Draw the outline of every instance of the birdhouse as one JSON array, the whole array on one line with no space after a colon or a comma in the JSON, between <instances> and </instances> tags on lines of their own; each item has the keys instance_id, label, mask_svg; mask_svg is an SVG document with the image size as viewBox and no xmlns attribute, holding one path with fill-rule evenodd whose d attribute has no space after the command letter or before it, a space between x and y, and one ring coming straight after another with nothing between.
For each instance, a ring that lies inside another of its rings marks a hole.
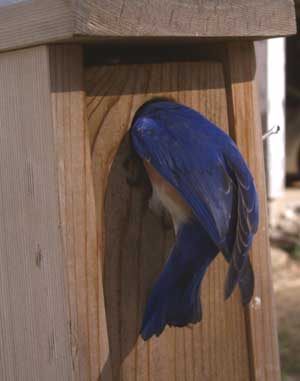
<instances>
[{"instance_id":1,"label":"birdhouse","mask_svg":"<svg viewBox=\"0 0 300 381\"><path fill-rule=\"evenodd\" d=\"M256 65L253 40L295 34L294 4L292 0L215 1L169 0L95 1L31 0L0 7L0 123L1 213L0 226L0 290L1 300L0 323L0 379L6 381L91 380L106 381L131 380L279 381L280 375L269 251L262 138L255 80ZM166 260L174 235L167 222L148 209L149 185L133 186L128 180L136 168L127 162L131 150L128 134L135 111L146 101L156 96L167 96L200 112L230 135L235 140L255 179L260 201L260 225L252 246L251 256L256 278L254 296L248 307L242 306L238 290L225 303L223 291L227 265L220 255L210 267L202 287L203 318L201 322L186 328L167 327L161 335L145 342L139 335L141 322L148 295Z\"/></svg>"}]
</instances>

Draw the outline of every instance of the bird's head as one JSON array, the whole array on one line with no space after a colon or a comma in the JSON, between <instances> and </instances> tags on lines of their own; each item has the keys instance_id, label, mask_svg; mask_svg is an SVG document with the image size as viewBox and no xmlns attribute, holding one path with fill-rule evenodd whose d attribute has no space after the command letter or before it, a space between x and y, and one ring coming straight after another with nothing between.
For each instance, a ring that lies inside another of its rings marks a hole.
<instances>
[{"instance_id":1,"label":"bird's head","mask_svg":"<svg viewBox=\"0 0 300 381\"><path fill-rule=\"evenodd\" d=\"M163 129L151 118L145 117L139 117L133 124L131 130L131 135L133 146L135 150L141 157L145 159L149 159L149 152L148 148L156 144L159 140L163 139L164 133Z\"/></svg>"}]
</instances>

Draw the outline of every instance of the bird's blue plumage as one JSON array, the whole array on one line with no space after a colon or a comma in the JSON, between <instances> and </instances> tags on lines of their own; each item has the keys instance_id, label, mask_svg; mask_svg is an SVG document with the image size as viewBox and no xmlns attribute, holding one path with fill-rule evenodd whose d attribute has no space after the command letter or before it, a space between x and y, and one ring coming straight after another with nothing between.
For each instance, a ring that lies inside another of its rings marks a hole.
<instances>
[{"instance_id":1,"label":"bird's blue plumage","mask_svg":"<svg viewBox=\"0 0 300 381\"><path fill-rule=\"evenodd\" d=\"M150 102L142 107L137 113L134 119L131 131L133 146L135 150L141 158L148 161L160 174L169 183L176 189L192 210L198 227L200 240L194 240L193 256L198 252L199 262L203 263L211 257L209 240L222 252L230 264L225 287L225 297L229 297L237 283L240 282L243 300L246 304L253 293L253 275L248 256L252 240L258 225L258 201L253 179L244 160L235 144L230 137L199 113L183 105L165 100ZM164 280L163 274L153 292L160 292L168 299L164 293L162 285ZM185 324L193 319L192 313L189 319L181 319L172 316L177 325ZM149 308L154 312L156 298L152 296L150 302L152 307L147 306L146 316L151 316ZM177 242L183 257L190 255L182 242L178 242L179 236ZM175 268L171 264L172 255L163 273ZM175 312L174 306L167 302L168 308ZM177 309L178 316L185 314ZM172 324L171 320L166 319L165 323ZM153 330L152 335L160 330Z\"/></svg>"}]
</instances>

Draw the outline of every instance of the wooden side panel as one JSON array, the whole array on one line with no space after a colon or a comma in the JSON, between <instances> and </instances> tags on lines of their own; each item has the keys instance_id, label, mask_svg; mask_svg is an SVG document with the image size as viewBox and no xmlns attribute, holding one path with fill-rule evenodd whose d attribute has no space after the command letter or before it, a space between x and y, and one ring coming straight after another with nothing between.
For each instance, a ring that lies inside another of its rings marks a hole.
<instances>
[{"instance_id":1,"label":"wooden side panel","mask_svg":"<svg viewBox=\"0 0 300 381\"><path fill-rule=\"evenodd\" d=\"M154 380L166 380L245 381L250 380L246 331L244 313L237 291L226 304L223 299L223 288L227 267L221 255L212 265L202 287L202 297L204 318L202 322L190 328L178 329L168 327L161 336L145 343L138 335L147 296L164 263L173 239L172 231L164 229L161 220L148 209L147 202L149 195L147 187L135 188L128 185L126 181L127 173L123 164L130 151L127 139L123 140L129 128L133 116L138 107L153 96L166 95L199 110L228 132L227 105L222 63L213 62L186 62L145 65L124 65L93 67L86 69L86 83L88 118L92 151L92 163L98 224L99 245L103 259L104 287L110 347L110 356L113 372L113 380Z\"/></svg>"},{"instance_id":2,"label":"wooden side panel","mask_svg":"<svg viewBox=\"0 0 300 381\"><path fill-rule=\"evenodd\" d=\"M255 292L253 300L247 312L248 327L251 346L253 380L266 381L280 381L280 372L273 292L270 257L269 246L265 179L263 149L260 115L260 110L257 100L257 92L255 80L255 57L253 43L229 44L227 60L228 90L231 114L231 131L240 149L247 161L254 177L259 195L260 205L260 217L259 230L255 237L252 248L253 261L256 277Z\"/></svg>"},{"instance_id":3,"label":"wooden side panel","mask_svg":"<svg viewBox=\"0 0 300 381\"><path fill-rule=\"evenodd\" d=\"M73 380L72 357L70 351L68 300L65 286L63 246L61 235L57 186L57 173L55 163L55 152L52 122L48 56L48 52L46 46L0 55L0 123L1 128L0 151L0 171L1 175L0 198L0 339L0 379L7 381L32 381Z\"/></svg>"},{"instance_id":4,"label":"wooden side panel","mask_svg":"<svg viewBox=\"0 0 300 381\"><path fill-rule=\"evenodd\" d=\"M62 231L68 282L67 284L69 296L71 345L73 366L76 376L76 380L103 380L98 376L105 366L106 380L110 380L110 366L108 356L108 340L104 304L102 270L97 239L95 205L91 167L90 147L85 112L85 97L83 86L82 52L80 46L50 46L51 84L53 121L57 159L59 187L60 221Z\"/></svg>"}]
</instances>

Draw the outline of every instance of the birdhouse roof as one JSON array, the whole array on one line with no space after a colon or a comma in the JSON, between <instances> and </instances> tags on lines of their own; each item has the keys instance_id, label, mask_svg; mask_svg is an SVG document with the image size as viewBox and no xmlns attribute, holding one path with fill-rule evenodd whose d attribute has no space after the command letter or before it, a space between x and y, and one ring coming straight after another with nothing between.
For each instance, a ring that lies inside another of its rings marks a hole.
<instances>
[{"instance_id":1,"label":"birdhouse roof","mask_svg":"<svg viewBox=\"0 0 300 381\"><path fill-rule=\"evenodd\" d=\"M293 0L146 0L21 0L0 0L0 51L53 42L67 42L138 38L151 38L155 39L164 38L231 39L239 38L256 39L290 35L296 33L295 8Z\"/></svg>"}]
</instances>

